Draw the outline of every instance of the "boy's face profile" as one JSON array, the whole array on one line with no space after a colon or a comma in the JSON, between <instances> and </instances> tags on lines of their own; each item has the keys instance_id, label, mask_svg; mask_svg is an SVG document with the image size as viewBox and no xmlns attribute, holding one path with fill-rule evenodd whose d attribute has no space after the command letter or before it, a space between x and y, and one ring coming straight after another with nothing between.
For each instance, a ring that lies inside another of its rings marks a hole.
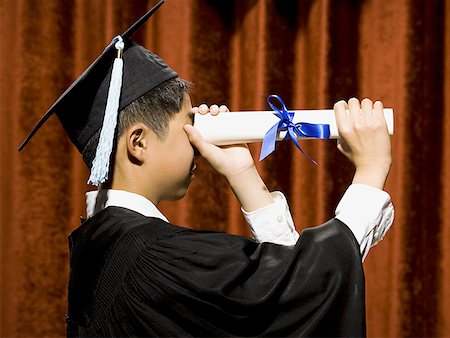
<instances>
[{"instance_id":1,"label":"boy's face profile","mask_svg":"<svg viewBox=\"0 0 450 338\"><path fill-rule=\"evenodd\" d=\"M151 129L141 124L130 127L118 140L116 159L112 188L130 191L141 194L156 205L162 200L178 200L184 196L194 176L193 172L195 168L194 159L194 150L183 127L187 124L193 124L193 115L190 97L186 94L181 110L172 117L168 124L166 135L164 139L159 138Z\"/></svg>"},{"instance_id":2,"label":"boy's face profile","mask_svg":"<svg viewBox=\"0 0 450 338\"><path fill-rule=\"evenodd\" d=\"M166 137L164 140L159 140L153 145L154 149L148 153L149 156L148 161L152 161L157 166L156 170L152 170L153 173L148 173L152 176L155 171L159 180L161 195L161 200L176 200L182 198L186 193L189 185L194 177L193 172L195 168L194 159L194 150L183 127L186 124L193 124L193 116L190 96L186 95L183 102L182 109L170 120ZM154 177L148 178L156 184Z\"/></svg>"}]
</instances>

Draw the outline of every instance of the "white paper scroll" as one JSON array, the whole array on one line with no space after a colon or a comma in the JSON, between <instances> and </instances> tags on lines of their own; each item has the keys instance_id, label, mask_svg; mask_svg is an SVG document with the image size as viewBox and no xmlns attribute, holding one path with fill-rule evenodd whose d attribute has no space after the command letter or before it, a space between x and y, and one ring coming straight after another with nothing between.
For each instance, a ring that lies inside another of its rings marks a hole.
<instances>
[{"instance_id":1,"label":"white paper scroll","mask_svg":"<svg viewBox=\"0 0 450 338\"><path fill-rule=\"evenodd\" d=\"M196 113L194 125L200 132L205 139L211 143L218 145L226 145L257 142L262 141L268 130L281 120L271 111L248 111L244 112L237 112L221 113L215 116L209 114L203 115ZM339 138L336 123L334 110L330 109L326 110L289 110L289 112L294 112L293 124L301 122L330 125L330 138L334 139ZM393 110L386 107L383 111L387 123L389 134L392 135L394 130L394 125ZM276 140L282 140L287 132L280 132Z\"/></svg>"}]
</instances>

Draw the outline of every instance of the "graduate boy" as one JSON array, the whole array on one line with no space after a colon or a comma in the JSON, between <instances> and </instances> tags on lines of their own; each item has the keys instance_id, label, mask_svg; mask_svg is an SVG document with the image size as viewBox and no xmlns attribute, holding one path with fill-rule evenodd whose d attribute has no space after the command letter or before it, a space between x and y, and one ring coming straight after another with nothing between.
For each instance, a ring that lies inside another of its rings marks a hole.
<instances>
[{"instance_id":1,"label":"graduate boy","mask_svg":"<svg viewBox=\"0 0 450 338\"><path fill-rule=\"evenodd\" d=\"M70 250L70 268L67 327L68 336L306 336L365 336L365 305L362 261L371 247L381 240L392 223L393 209L389 195L382 190L391 165L391 145L380 102L353 99L334 105L341 140L338 147L356 166L353 182L338 205L335 218L322 225L297 233L284 195L280 192L269 192L257 171L247 147L243 145L220 148L206 142L193 126L194 113L217 113L228 108L209 107L192 108L189 96L190 84L183 80L156 55L130 40L129 35L147 19L148 15L112 43L94 63L52 106L30 135L25 144L50 116L55 112L91 171L90 181L99 186L99 190L87 193L87 220L69 236ZM156 207L161 200L176 200L184 196L194 175L196 148L214 169L225 177L241 205L245 217L254 235L254 239L217 232L197 231L171 224Z\"/></svg>"}]
</instances>

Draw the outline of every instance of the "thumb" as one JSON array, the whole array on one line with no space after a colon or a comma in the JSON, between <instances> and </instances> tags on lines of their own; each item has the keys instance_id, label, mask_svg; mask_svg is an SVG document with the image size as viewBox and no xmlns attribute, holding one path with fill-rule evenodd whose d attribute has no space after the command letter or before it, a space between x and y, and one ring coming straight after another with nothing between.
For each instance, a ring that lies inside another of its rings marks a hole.
<instances>
[{"instance_id":1,"label":"thumb","mask_svg":"<svg viewBox=\"0 0 450 338\"><path fill-rule=\"evenodd\" d=\"M188 124L184 125L184 129L192 145L197 148L201 155L207 160L214 156L217 152L221 152L219 148L209 143L205 140L197 129L191 125Z\"/></svg>"},{"instance_id":2,"label":"thumb","mask_svg":"<svg viewBox=\"0 0 450 338\"><path fill-rule=\"evenodd\" d=\"M353 162L352 154L351 149L348 145L342 138L338 138L337 143L337 147L340 152L344 155L352 162Z\"/></svg>"}]
</instances>

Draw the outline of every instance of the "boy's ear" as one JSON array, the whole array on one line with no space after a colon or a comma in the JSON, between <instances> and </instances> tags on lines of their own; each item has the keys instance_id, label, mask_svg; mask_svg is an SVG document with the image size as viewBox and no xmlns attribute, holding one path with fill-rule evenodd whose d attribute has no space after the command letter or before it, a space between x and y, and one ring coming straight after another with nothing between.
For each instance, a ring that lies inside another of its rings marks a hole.
<instances>
[{"instance_id":1,"label":"boy's ear","mask_svg":"<svg viewBox=\"0 0 450 338\"><path fill-rule=\"evenodd\" d=\"M144 162L145 157L144 154L148 147L149 143L149 131L147 127L140 124L137 124L128 129L126 142L128 155L131 161L134 163L140 164Z\"/></svg>"}]
</instances>

